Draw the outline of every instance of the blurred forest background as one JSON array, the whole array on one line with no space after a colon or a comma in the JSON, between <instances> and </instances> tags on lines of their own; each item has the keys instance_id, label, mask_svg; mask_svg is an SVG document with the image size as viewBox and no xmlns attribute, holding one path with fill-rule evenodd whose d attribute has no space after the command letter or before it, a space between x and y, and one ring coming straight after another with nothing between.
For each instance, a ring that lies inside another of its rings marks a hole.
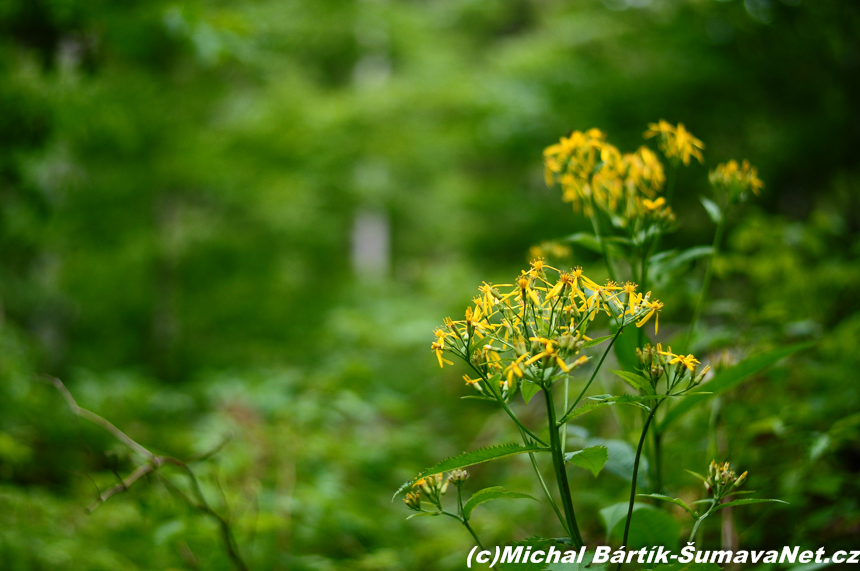
<instances>
[{"instance_id":1,"label":"blurred forest background","mask_svg":"<svg viewBox=\"0 0 860 571\"><path fill-rule=\"evenodd\" d=\"M136 466L128 450L99 428L75 417L42 373L61 377L82 406L103 415L150 449L183 458L209 449L230 432L234 437L215 457L194 467L213 506L231 519L242 552L252 569L459 569L471 544L464 530L429 517L406 522L407 510L390 496L398 485L437 460L466 449L516 438L496 409L468 399L457 366L440 371L429 349L433 328L445 315L459 315L482 280L508 282L527 262L530 245L589 228L542 180L541 150L572 129L602 128L623 151L638 148L647 123L662 118L684 124L706 143L706 163L682 171L675 196L680 228L667 242L679 247L710 244L713 227L697 197L707 191L707 170L732 157L756 164L767 187L731 219L696 354L705 363L807 339L817 344L686 417L682 429L667 438L666 488L683 497L701 497L701 486L682 469L703 471L713 452L750 473L749 488L792 505L753 507L736 515L741 544L749 548L855 548L860 531L860 93L860 3L834 0L446 0L191 0L2 0L0 9L0 566L3 570L230 569L214 523L188 507L157 478L140 482L87 515L96 493ZM476 512L474 523L488 543L559 533L536 502L513 502ZM587 543L604 541L598 510L628 494L624 479L578 471L572 483ZM690 316L704 270L701 263L654 294L666 303L660 338L669 338ZM468 489L497 485L536 494L521 461L475 470ZM590 418L578 434L627 439L607 416ZM594 253L574 248L572 261L598 279L603 267ZM705 538L718 545L720 529L712 521Z\"/></svg>"}]
</instances>

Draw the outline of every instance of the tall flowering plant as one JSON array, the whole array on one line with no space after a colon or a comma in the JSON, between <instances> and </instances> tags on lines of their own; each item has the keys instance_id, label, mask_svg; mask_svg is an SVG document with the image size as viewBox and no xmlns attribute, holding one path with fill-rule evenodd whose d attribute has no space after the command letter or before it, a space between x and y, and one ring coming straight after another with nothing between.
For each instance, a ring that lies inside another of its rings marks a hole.
<instances>
[{"instance_id":1,"label":"tall flowering plant","mask_svg":"<svg viewBox=\"0 0 860 571\"><path fill-rule=\"evenodd\" d=\"M704 144L683 127L662 121L650 125L644 137L656 139L659 150L669 162L668 173L657 153L644 146L632 153L621 153L600 130L575 131L543 151L547 185L560 185L563 199L592 221L593 234L578 234L532 248L537 257L508 284L483 283L460 319L447 318L435 331L431 349L441 368L462 361L466 371L463 379L475 398L486 400L504 411L520 433L520 441L462 453L423 471L397 491L406 491L405 505L417 515L446 516L457 520L467 529L478 546L483 546L470 521L474 507L494 499L531 497L499 487L480 490L464 501L463 490L470 466L515 455L527 455L546 503L551 507L565 536L560 540L580 549L586 542L580 530L567 473L568 463L599 472L609 457L605 445L569 451L566 426L605 407L624 404L641 415L642 423L635 453L622 542L627 543L637 491L640 462L647 437L652 437L650 494L637 494L662 503L682 505L696 518L692 539L701 524L747 476L735 477L727 465L712 464L707 489L712 495L711 506L701 515L680 500L663 494L660 475L660 436L673 420L707 396L711 387L721 391L730 385L688 350L710 279L710 262L682 352L651 342L643 327L653 324L655 336L659 334L659 316L664 306L647 286L650 276L672 272L684 262L716 255L728 209L764 187L753 167L732 161L718 166L709 176L714 195L701 200L717 226L713 247L683 252L658 252L660 238L678 224L670 203L677 168L703 159ZM565 253L564 242L584 245L602 254L610 279L601 283L588 277L580 267L569 269L554 267L540 254ZM614 395L588 393L614 346L621 370L611 371L626 382L630 390ZM526 404L539 394L545 405L544 426L528 426L517 414L517 394ZM635 347L623 355L615 341L630 330ZM443 500L451 482L456 492L455 509L446 509ZM756 361L759 369L787 353L783 352ZM610 335L589 336L595 328L609 329ZM552 475L546 477L540 465L552 465ZM617 281L623 271L633 281ZM758 369L747 367L746 376Z\"/></svg>"}]
</instances>

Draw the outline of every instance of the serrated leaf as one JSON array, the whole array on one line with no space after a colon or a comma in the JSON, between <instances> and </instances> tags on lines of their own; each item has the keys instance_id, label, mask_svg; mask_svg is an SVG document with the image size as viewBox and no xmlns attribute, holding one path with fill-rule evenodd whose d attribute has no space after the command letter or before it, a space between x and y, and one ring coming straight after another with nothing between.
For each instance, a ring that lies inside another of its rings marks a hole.
<instances>
[{"instance_id":1,"label":"serrated leaf","mask_svg":"<svg viewBox=\"0 0 860 571\"><path fill-rule=\"evenodd\" d=\"M573 419L593 411L615 404L614 402L608 401L603 402L587 403L574 409L567 415L558 421L559 426Z\"/></svg>"},{"instance_id":2,"label":"serrated leaf","mask_svg":"<svg viewBox=\"0 0 860 571\"><path fill-rule=\"evenodd\" d=\"M753 356L732 367L720 371L708 382L702 385L702 389L707 389L713 394L718 394L732 388L756 373L786 357L796 352L814 346L814 341L771 350ZM668 425L709 397L711 395L691 395L681 401L668 411L658 430L662 433Z\"/></svg>"},{"instance_id":3,"label":"serrated leaf","mask_svg":"<svg viewBox=\"0 0 860 571\"><path fill-rule=\"evenodd\" d=\"M595 346L608 340L612 338L612 334L607 336L604 336L585 341L581 348L583 349Z\"/></svg>"},{"instance_id":4,"label":"serrated leaf","mask_svg":"<svg viewBox=\"0 0 860 571\"><path fill-rule=\"evenodd\" d=\"M742 499L735 500L728 502L719 504L714 510L715 511L729 507L736 506L771 502L780 503L788 505L788 503L782 500L776 499L750 498Z\"/></svg>"},{"instance_id":5,"label":"serrated leaf","mask_svg":"<svg viewBox=\"0 0 860 571\"><path fill-rule=\"evenodd\" d=\"M720 223L723 217L722 211L718 205L713 201L706 197L702 196L701 195L700 200L707 212L712 221L716 224Z\"/></svg>"},{"instance_id":6,"label":"serrated leaf","mask_svg":"<svg viewBox=\"0 0 860 571\"><path fill-rule=\"evenodd\" d=\"M447 459L419 473L414 479L403 484L395 493L391 501L405 489L421 478L431 475L454 470L518 454L533 452L545 452L551 450L534 444L526 445L513 443L482 448L461 454Z\"/></svg>"},{"instance_id":7,"label":"serrated leaf","mask_svg":"<svg viewBox=\"0 0 860 571\"><path fill-rule=\"evenodd\" d=\"M617 396L611 395L597 395L586 398L598 401L594 403L587 403L575 409L558 421L559 425L565 424L574 418L604 407L619 404L628 404L636 406L650 412L650 408L641 402L652 397L644 397L637 395L630 395L626 394Z\"/></svg>"},{"instance_id":8,"label":"serrated leaf","mask_svg":"<svg viewBox=\"0 0 860 571\"><path fill-rule=\"evenodd\" d=\"M660 494L637 494L637 497L642 497L658 499L670 502L683 508L694 517L698 517L698 514L691 508L682 500L678 498L672 498L668 496Z\"/></svg>"},{"instance_id":9,"label":"serrated leaf","mask_svg":"<svg viewBox=\"0 0 860 571\"><path fill-rule=\"evenodd\" d=\"M654 389L650 386L650 380L641 375L625 371L612 370L611 372L624 380L629 384L635 388L650 394L654 392Z\"/></svg>"},{"instance_id":10,"label":"serrated leaf","mask_svg":"<svg viewBox=\"0 0 860 571\"><path fill-rule=\"evenodd\" d=\"M571 453L565 454L565 460L575 465L590 471L596 478L608 460L608 448L604 445L597 445L577 451Z\"/></svg>"},{"instance_id":11,"label":"serrated leaf","mask_svg":"<svg viewBox=\"0 0 860 571\"><path fill-rule=\"evenodd\" d=\"M471 496L469 500L463 505L463 517L467 520L469 519L473 510L479 505L497 499L529 499L537 501L535 498L527 494L508 491L499 486L482 489Z\"/></svg>"},{"instance_id":12,"label":"serrated leaf","mask_svg":"<svg viewBox=\"0 0 860 571\"><path fill-rule=\"evenodd\" d=\"M704 504L713 504L715 500L712 498L708 498L706 499L698 500L690 503L693 505Z\"/></svg>"},{"instance_id":13,"label":"serrated leaf","mask_svg":"<svg viewBox=\"0 0 860 571\"><path fill-rule=\"evenodd\" d=\"M541 390L539 385L530 381L525 381L520 383L520 387L521 393L526 404L530 402L531 398Z\"/></svg>"}]
</instances>

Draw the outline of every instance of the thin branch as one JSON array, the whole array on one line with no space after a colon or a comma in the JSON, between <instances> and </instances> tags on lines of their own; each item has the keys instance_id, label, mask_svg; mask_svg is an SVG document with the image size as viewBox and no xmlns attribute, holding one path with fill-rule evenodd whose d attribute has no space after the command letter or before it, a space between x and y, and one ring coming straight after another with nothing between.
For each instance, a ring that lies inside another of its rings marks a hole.
<instances>
[{"instance_id":1,"label":"thin branch","mask_svg":"<svg viewBox=\"0 0 860 571\"><path fill-rule=\"evenodd\" d=\"M62 382L57 378L50 376L45 376L58 390L62 395L73 412L75 414L100 426L126 445L133 450L150 460L154 459L155 455L132 439L110 422L102 417L78 406L74 398Z\"/></svg>"},{"instance_id":2,"label":"thin branch","mask_svg":"<svg viewBox=\"0 0 860 571\"><path fill-rule=\"evenodd\" d=\"M139 466L118 484L99 494L99 498L88 507L87 511L91 513L114 495L128 490L135 482L151 473L158 476L190 506L215 520L219 525L223 541L232 562L239 571L249 571L240 554L229 521L212 509L204 496L197 477L186 462L167 456L157 456L136 442L106 419L79 406L62 381L54 377L47 376L48 381L57 388L75 415L88 420L101 427L132 449L145 457L147 461ZM195 501L158 470L165 464L174 465L182 469L188 477L198 501ZM199 461L210 457L221 449L233 435L228 435L216 448L200 455L192 456L189 461Z\"/></svg>"},{"instance_id":3,"label":"thin branch","mask_svg":"<svg viewBox=\"0 0 860 571\"><path fill-rule=\"evenodd\" d=\"M156 468L154 463L148 463L138 466L130 475L114 486L106 490L91 504L86 508L87 512L91 514L101 505L116 494L127 490L139 479L149 473L153 472Z\"/></svg>"}]
</instances>

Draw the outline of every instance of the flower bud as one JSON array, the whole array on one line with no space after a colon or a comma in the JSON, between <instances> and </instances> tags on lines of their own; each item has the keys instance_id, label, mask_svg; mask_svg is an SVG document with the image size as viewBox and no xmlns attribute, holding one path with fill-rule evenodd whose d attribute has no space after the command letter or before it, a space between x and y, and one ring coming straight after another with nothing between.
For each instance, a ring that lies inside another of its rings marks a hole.
<instances>
[{"instance_id":1,"label":"flower bud","mask_svg":"<svg viewBox=\"0 0 860 571\"><path fill-rule=\"evenodd\" d=\"M524 340L521 336L513 343L514 350L517 356L520 357L527 354L527 347Z\"/></svg>"},{"instance_id":2,"label":"flower bud","mask_svg":"<svg viewBox=\"0 0 860 571\"><path fill-rule=\"evenodd\" d=\"M564 334L559 338L558 343L560 349L563 349L568 351L572 349L575 343L574 339L568 334Z\"/></svg>"},{"instance_id":3,"label":"flower bud","mask_svg":"<svg viewBox=\"0 0 860 571\"><path fill-rule=\"evenodd\" d=\"M465 470L459 469L451 472L449 476L448 481L459 487L465 480L469 478L469 472Z\"/></svg>"},{"instance_id":4,"label":"flower bud","mask_svg":"<svg viewBox=\"0 0 860 571\"><path fill-rule=\"evenodd\" d=\"M408 508L414 511L421 511L421 495L419 490L412 492L408 492L403 500Z\"/></svg>"}]
</instances>

